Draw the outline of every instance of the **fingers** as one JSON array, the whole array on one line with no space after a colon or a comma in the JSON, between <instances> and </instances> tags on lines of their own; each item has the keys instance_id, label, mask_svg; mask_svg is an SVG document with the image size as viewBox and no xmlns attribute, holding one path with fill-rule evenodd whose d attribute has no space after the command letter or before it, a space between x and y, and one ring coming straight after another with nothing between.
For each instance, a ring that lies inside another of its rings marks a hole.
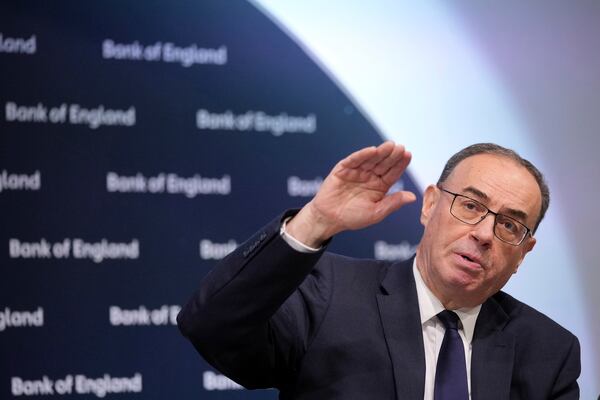
<instances>
[{"instance_id":1,"label":"fingers","mask_svg":"<svg viewBox=\"0 0 600 400\"><path fill-rule=\"evenodd\" d=\"M335 173L336 176L345 180L352 182L365 182L371 177L371 173L360 168L355 168L351 169L347 168L343 168Z\"/></svg>"},{"instance_id":2,"label":"fingers","mask_svg":"<svg viewBox=\"0 0 600 400\"><path fill-rule=\"evenodd\" d=\"M386 172L381 178L386 184L391 185L398 181L406 169L410 162L412 157L411 153L407 151L404 151L401 159Z\"/></svg>"},{"instance_id":3,"label":"fingers","mask_svg":"<svg viewBox=\"0 0 600 400\"><path fill-rule=\"evenodd\" d=\"M395 148L395 144L391 141L387 141L377 147L375 155L369 159L364 162L360 167L362 169L366 171L371 171L380 163L384 160L388 159L393 152Z\"/></svg>"},{"instance_id":4,"label":"fingers","mask_svg":"<svg viewBox=\"0 0 600 400\"><path fill-rule=\"evenodd\" d=\"M364 148L353 153L348 156L340 163L342 167L347 168L357 168L367 160L373 157L376 153L377 149L374 145L370 147Z\"/></svg>"},{"instance_id":5,"label":"fingers","mask_svg":"<svg viewBox=\"0 0 600 400\"><path fill-rule=\"evenodd\" d=\"M364 148L354 153L347 157L339 163L336 169L336 175L343 178L351 181L360 182L368 180L373 174L378 176L384 184L390 186L396 182L402 175L410 162L412 155L401 145L395 145L394 142L387 141L377 147L372 147Z\"/></svg>"},{"instance_id":6,"label":"fingers","mask_svg":"<svg viewBox=\"0 0 600 400\"><path fill-rule=\"evenodd\" d=\"M392 152L394 148L394 143L390 141L386 141L377 147L373 146L361 149L353 153L341 161L341 166L345 168L361 168L365 170L369 170Z\"/></svg>"},{"instance_id":7,"label":"fingers","mask_svg":"<svg viewBox=\"0 0 600 400\"><path fill-rule=\"evenodd\" d=\"M380 176L382 176L386 174L388 170L394 166L401 161L404 156L405 150L404 146L400 145L397 145L393 147L392 151L389 156L383 159L377 164L373 170L374 173Z\"/></svg>"}]
</instances>

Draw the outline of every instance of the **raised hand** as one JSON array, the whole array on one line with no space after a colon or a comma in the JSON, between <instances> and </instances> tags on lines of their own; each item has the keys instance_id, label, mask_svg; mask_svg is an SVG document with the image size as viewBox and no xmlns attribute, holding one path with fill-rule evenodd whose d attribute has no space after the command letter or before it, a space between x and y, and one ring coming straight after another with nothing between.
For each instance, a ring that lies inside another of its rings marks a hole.
<instances>
[{"instance_id":1,"label":"raised hand","mask_svg":"<svg viewBox=\"0 0 600 400\"><path fill-rule=\"evenodd\" d=\"M401 146L389 141L377 147L364 148L350 155L338 163L329 174L315 196L287 225L287 231L298 240L311 247L319 247L325 240L342 231L360 229L378 222L405 204L416 201L415 193L404 191L387 194L391 186L398 181L410 162L411 154Z\"/></svg>"}]
</instances>

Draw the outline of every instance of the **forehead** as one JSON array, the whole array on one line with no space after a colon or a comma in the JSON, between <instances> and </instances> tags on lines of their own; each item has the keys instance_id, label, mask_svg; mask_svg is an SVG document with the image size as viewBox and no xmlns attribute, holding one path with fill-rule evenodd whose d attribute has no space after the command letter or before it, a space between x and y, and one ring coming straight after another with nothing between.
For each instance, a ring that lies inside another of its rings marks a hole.
<instances>
[{"instance_id":1,"label":"forehead","mask_svg":"<svg viewBox=\"0 0 600 400\"><path fill-rule=\"evenodd\" d=\"M541 193L537 182L532 174L523 166L508 157L490 154L480 154L463 159L454 169L446 181L446 185L453 190L463 193L465 189L472 187L486 194L488 198L484 201L491 209L496 210L508 209L521 210L528 215L528 222L534 222L538 216L541 205Z\"/></svg>"}]
</instances>

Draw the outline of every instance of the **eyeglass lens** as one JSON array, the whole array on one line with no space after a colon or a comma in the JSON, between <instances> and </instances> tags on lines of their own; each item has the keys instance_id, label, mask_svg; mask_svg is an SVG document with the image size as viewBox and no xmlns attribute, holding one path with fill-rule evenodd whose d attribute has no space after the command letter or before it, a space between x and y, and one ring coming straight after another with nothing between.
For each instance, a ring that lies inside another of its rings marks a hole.
<instances>
[{"instance_id":1,"label":"eyeglass lens","mask_svg":"<svg viewBox=\"0 0 600 400\"><path fill-rule=\"evenodd\" d=\"M458 219L469 224L477 224L487 216L489 209L480 203L461 195L456 195L451 207L451 213ZM527 232L527 228L514 219L504 215L500 214L495 216L494 233L499 239L512 244L519 244L523 239Z\"/></svg>"}]
</instances>

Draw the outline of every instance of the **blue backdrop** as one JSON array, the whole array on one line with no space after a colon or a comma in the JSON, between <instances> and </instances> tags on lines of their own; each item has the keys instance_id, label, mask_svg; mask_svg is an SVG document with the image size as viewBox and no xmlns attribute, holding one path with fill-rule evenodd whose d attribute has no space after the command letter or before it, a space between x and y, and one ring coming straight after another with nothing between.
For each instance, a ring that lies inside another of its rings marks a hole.
<instances>
[{"instance_id":1,"label":"blue backdrop","mask_svg":"<svg viewBox=\"0 0 600 400\"><path fill-rule=\"evenodd\" d=\"M0 8L0 208L2 212L0 266L0 399L44 395L160 399L274 398L275 391L246 392L210 368L179 334L173 317L214 263L283 209L302 205L313 195L323 177L340 158L361 147L381 143L381 135L352 102L305 52L253 5L243 1L138 2L133 0L105 2L66 1L47 3L32 1L3 2ZM418 203L405 208L374 228L337 236L330 249L348 255L396 260L409 257L421 233ZM396 187L420 192L408 174Z\"/></svg>"}]
</instances>

